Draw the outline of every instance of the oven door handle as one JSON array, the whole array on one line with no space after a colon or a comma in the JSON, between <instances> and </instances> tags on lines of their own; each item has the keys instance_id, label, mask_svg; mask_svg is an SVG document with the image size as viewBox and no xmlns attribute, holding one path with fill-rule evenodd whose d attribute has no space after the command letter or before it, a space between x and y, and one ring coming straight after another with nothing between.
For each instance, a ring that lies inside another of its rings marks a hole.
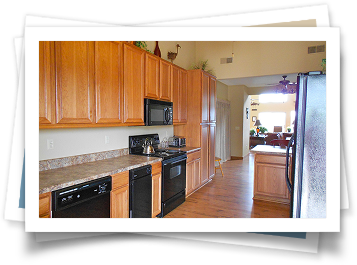
<instances>
[{"instance_id":1,"label":"oven door handle","mask_svg":"<svg viewBox=\"0 0 357 265\"><path fill-rule=\"evenodd\" d=\"M173 165L187 160L187 158L183 158L185 159L181 159L177 161L173 161L171 162L169 161L165 162L167 161L163 162L163 165Z\"/></svg>"}]
</instances>

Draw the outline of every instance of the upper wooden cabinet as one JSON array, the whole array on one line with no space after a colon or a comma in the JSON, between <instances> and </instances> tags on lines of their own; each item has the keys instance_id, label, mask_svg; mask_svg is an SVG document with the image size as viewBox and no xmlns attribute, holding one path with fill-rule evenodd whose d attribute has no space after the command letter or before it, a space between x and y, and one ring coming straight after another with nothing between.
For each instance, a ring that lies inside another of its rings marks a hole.
<instances>
[{"instance_id":1,"label":"upper wooden cabinet","mask_svg":"<svg viewBox=\"0 0 357 265\"><path fill-rule=\"evenodd\" d=\"M124 43L124 60L123 64L124 68L123 72L124 80L124 123L131 124L140 125L144 125L144 108L145 70L145 51L132 45Z\"/></svg>"},{"instance_id":2,"label":"upper wooden cabinet","mask_svg":"<svg viewBox=\"0 0 357 265\"><path fill-rule=\"evenodd\" d=\"M160 60L160 99L163 100L171 101L171 73L172 67L171 63L164 60Z\"/></svg>"},{"instance_id":3,"label":"upper wooden cabinet","mask_svg":"<svg viewBox=\"0 0 357 265\"><path fill-rule=\"evenodd\" d=\"M123 120L123 44L120 42L99 41L95 43L95 81L96 103L96 124L120 124Z\"/></svg>"},{"instance_id":4,"label":"upper wooden cabinet","mask_svg":"<svg viewBox=\"0 0 357 265\"><path fill-rule=\"evenodd\" d=\"M210 83L210 76L204 72L202 72L202 86L201 90L202 98L202 123L208 123L209 121L209 116L210 112L209 109L210 105L209 103L210 97L209 93Z\"/></svg>"},{"instance_id":5,"label":"upper wooden cabinet","mask_svg":"<svg viewBox=\"0 0 357 265\"><path fill-rule=\"evenodd\" d=\"M160 87L160 58L154 55L148 53L146 54L145 71L145 97L149 98L158 99L159 99L160 95L160 91L159 93Z\"/></svg>"},{"instance_id":6,"label":"upper wooden cabinet","mask_svg":"<svg viewBox=\"0 0 357 265\"><path fill-rule=\"evenodd\" d=\"M39 41L39 73L40 71L39 80L39 124L51 124L55 122L55 90L54 59L54 42L49 42Z\"/></svg>"},{"instance_id":7,"label":"upper wooden cabinet","mask_svg":"<svg viewBox=\"0 0 357 265\"><path fill-rule=\"evenodd\" d=\"M89 124L94 122L95 112L95 108L94 69L94 42L76 41L62 41L60 42L55 42L55 58L56 80L56 122L59 124Z\"/></svg>"},{"instance_id":8,"label":"upper wooden cabinet","mask_svg":"<svg viewBox=\"0 0 357 265\"><path fill-rule=\"evenodd\" d=\"M172 67L172 91L171 96L172 94L173 110L173 124L186 124L187 122L187 71L174 65Z\"/></svg>"},{"instance_id":9,"label":"upper wooden cabinet","mask_svg":"<svg viewBox=\"0 0 357 265\"><path fill-rule=\"evenodd\" d=\"M127 42L107 41L60 41L56 42L39 42L39 129L46 128L99 127L114 126L131 126L144 125L144 97L167 101L174 101L174 124L185 124L187 120L187 71L174 65Z\"/></svg>"},{"instance_id":10,"label":"upper wooden cabinet","mask_svg":"<svg viewBox=\"0 0 357 265\"><path fill-rule=\"evenodd\" d=\"M215 123L216 121L216 78L212 76L210 76L209 81L209 122L211 123Z\"/></svg>"}]
</instances>

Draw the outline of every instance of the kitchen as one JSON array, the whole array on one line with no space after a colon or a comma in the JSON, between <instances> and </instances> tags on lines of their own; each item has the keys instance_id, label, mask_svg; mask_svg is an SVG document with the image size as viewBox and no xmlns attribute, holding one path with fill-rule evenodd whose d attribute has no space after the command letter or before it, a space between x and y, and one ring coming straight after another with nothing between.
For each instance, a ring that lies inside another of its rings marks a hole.
<instances>
[{"instance_id":1,"label":"kitchen","mask_svg":"<svg viewBox=\"0 0 357 265\"><path fill-rule=\"evenodd\" d=\"M187 195L212 182L214 175L214 149L216 124L215 115L215 99L225 96L236 105L244 106L248 98L245 87L237 92L236 85L229 86L216 80L213 75L197 70L187 71L192 63L192 58L208 58L209 62L216 61L208 55L221 56L216 50L220 47L227 57L240 58L241 49L234 55L226 50L234 51L234 45L240 48L246 44L228 42L219 47L214 42L207 48L203 48L208 43L200 42L180 42L180 48L175 43L160 42L163 60L126 42L110 42L90 43L64 44L55 43L43 43L42 64L45 74L40 76L40 83L44 84L40 92L40 175L58 170L67 170L72 166L84 168L85 162L92 163L104 156L108 159L118 159L129 155L128 144L130 136L149 134L158 134L161 141L175 135L185 136L186 140L188 175L191 174L185 191ZM143 98L157 99L174 102L173 109L172 125L158 126L145 126ZM116 207L123 217L129 217L129 181L128 172L132 167L131 161L120 169L110 169L119 183L111 193L120 202ZM153 187L151 196L156 203L156 209L152 209L151 214L161 212L160 205L160 193L162 182L161 168L153 165L161 161L156 158L138 157L138 165L152 164ZM231 128L241 127L231 140L231 150L232 156L244 157L248 155L243 121L232 116L232 127L235 122L239 125ZM51 216L51 200L48 195L49 190L43 189L40 198L46 210L41 216ZM214 65L215 73L222 81L231 79L222 68L230 65ZM177 55L173 64L164 59L170 50ZM202 101L202 106L197 107L203 86L207 88L205 97L206 101ZM61 169L56 169L55 163L69 166ZM82 88L75 91L69 89L71 84ZM94 153L101 153L97 158L90 157ZM317 71L317 60L312 63ZM301 70L308 71L312 68L308 66ZM264 74L256 72L246 76ZM70 77L74 71L77 77ZM243 115L243 108L238 114ZM73 58L78 65L72 63ZM58 188L60 184L52 184ZM156 43L150 43L152 48ZM113 90L107 87L117 87ZM123 64L117 62L124 60ZM60 89L56 88L55 82Z\"/></svg>"}]
</instances>

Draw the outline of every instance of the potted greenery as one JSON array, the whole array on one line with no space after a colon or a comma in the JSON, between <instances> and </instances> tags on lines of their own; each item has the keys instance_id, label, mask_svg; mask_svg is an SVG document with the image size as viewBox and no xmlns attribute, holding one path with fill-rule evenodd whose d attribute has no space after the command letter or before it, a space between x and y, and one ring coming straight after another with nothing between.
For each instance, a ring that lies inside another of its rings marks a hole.
<instances>
[{"instance_id":1,"label":"potted greenery","mask_svg":"<svg viewBox=\"0 0 357 265\"><path fill-rule=\"evenodd\" d=\"M144 41L135 41L135 46L136 46L142 49L151 53L153 53L153 52L147 49L147 43Z\"/></svg>"},{"instance_id":2,"label":"potted greenery","mask_svg":"<svg viewBox=\"0 0 357 265\"><path fill-rule=\"evenodd\" d=\"M287 127L287 132L290 133L291 132L291 128L289 127Z\"/></svg>"},{"instance_id":3,"label":"potted greenery","mask_svg":"<svg viewBox=\"0 0 357 265\"><path fill-rule=\"evenodd\" d=\"M250 136L253 136L255 134L255 130L253 129L251 129L250 132Z\"/></svg>"},{"instance_id":4,"label":"potted greenery","mask_svg":"<svg viewBox=\"0 0 357 265\"><path fill-rule=\"evenodd\" d=\"M269 130L265 127L261 127L263 126L259 127L260 133L264 133L268 131Z\"/></svg>"},{"instance_id":5,"label":"potted greenery","mask_svg":"<svg viewBox=\"0 0 357 265\"><path fill-rule=\"evenodd\" d=\"M191 69L200 69L207 72L208 73L214 75L214 73L212 69L207 69L208 64L208 60L204 61L200 61L196 64L193 64L191 67Z\"/></svg>"}]
</instances>

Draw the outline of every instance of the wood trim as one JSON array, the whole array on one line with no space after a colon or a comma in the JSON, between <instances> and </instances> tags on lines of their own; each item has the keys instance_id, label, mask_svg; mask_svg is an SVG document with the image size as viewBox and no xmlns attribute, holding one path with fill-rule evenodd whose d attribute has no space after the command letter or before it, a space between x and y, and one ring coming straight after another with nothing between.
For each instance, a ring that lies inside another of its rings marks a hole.
<instances>
[{"instance_id":1,"label":"wood trim","mask_svg":"<svg viewBox=\"0 0 357 265\"><path fill-rule=\"evenodd\" d=\"M123 172L122 172L111 175L112 177L112 190L114 190L121 187L129 184L129 171L125 171Z\"/></svg>"},{"instance_id":2,"label":"wood trim","mask_svg":"<svg viewBox=\"0 0 357 265\"><path fill-rule=\"evenodd\" d=\"M39 197L39 217L42 218L50 218L51 216L51 192L46 192L48 193L40 194Z\"/></svg>"},{"instance_id":3,"label":"wood trim","mask_svg":"<svg viewBox=\"0 0 357 265\"><path fill-rule=\"evenodd\" d=\"M161 172L159 173L154 175L153 173L152 178L152 218L156 217L160 212L161 214L161 197L162 181L162 177Z\"/></svg>"},{"instance_id":4,"label":"wood trim","mask_svg":"<svg viewBox=\"0 0 357 265\"><path fill-rule=\"evenodd\" d=\"M231 160L243 160L243 157L233 156L231 156Z\"/></svg>"},{"instance_id":5,"label":"wood trim","mask_svg":"<svg viewBox=\"0 0 357 265\"><path fill-rule=\"evenodd\" d=\"M152 165L152 175L155 175L162 172L162 164L161 162L157 162L150 165Z\"/></svg>"}]
</instances>

